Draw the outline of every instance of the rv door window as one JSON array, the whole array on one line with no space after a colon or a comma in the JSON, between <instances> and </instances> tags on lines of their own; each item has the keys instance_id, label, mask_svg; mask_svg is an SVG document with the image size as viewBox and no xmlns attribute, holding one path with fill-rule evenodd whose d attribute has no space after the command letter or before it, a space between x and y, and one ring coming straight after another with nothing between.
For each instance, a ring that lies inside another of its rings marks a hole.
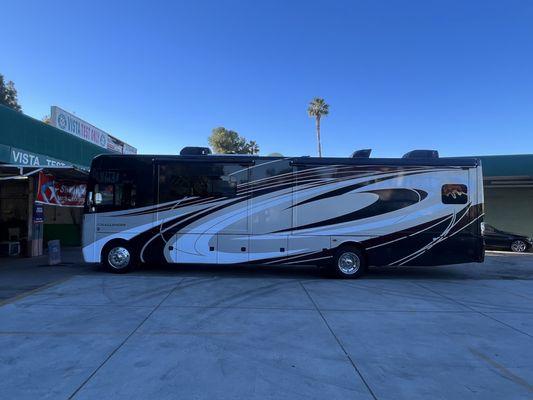
<instances>
[{"instance_id":1,"label":"rv door window","mask_svg":"<svg viewBox=\"0 0 533 400\"><path fill-rule=\"evenodd\" d=\"M114 203L114 185L112 184L96 184L95 187L95 192L100 195L98 196L100 200L97 205L100 206L106 206L113 205Z\"/></svg>"}]
</instances>

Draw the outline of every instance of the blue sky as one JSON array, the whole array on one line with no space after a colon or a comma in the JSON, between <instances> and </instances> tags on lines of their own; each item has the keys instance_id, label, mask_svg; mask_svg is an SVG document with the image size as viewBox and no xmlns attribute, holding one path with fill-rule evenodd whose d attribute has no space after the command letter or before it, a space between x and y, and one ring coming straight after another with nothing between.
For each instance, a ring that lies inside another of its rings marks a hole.
<instances>
[{"instance_id":1,"label":"blue sky","mask_svg":"<svg viewBox=\"0 0 533 400\"><path fill-rule=\"evenodd\" d=\"M533 153L533 1L310 1L122 1L36 1L8 0L1 5L4 37L0 44L0 72L15 82L24 113L39 118L48 113L50 105L58 105L137 147L143 153L177 153L184 145L206 145L212 127L224 126L260 143L262 155L277 151L285 155L315 155L314 121L305 114L308 101L318 95L330 103L330 115L322 121L323 149L325 156L348 156L354 149L370 147L376 156L398 156L413 148L436 148L444 155Z\"/></svg>"}]
</instances>

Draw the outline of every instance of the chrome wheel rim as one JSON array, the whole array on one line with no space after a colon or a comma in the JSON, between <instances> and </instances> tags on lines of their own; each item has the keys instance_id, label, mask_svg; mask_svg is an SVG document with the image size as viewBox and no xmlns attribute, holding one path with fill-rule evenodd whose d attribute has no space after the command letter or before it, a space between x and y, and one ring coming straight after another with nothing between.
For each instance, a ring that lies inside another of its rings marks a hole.
<instances>
[{"instance_id":1,"label":"chrome wheel rim","mask_svg":"<svg viewBox=\"0 0 533 400\"><path fill-rule=\"evenodd\" d=\"M126 248L122 247L116 247L109 251L108 258L108 262L110 266L116 269L121 269L127 267L130 261L131 256L129 252Z\"/></svg>"},{"instance_id":2,"label":"chrome wheel rim","mask_svg":"<svg viewBox=\"0 0 533 400\"><path fill-rule=\"evenodd\" d=\"M526 246L525 242L519 240L512 242L511 249L515 252L523 252L526 250Z\"/></svg>"},{"instance_id":3,"label":"chrome wheel rim","mask_svg":"<svg viewBox=\"0 0 533 400\"><path fill-rule=\"evenodd\" d=\"M352 252L345 252L340 255L338 262L338 268L343 274L350 275L356 274L360 267L360 260L357 254Z\"/></svg>"}]
</instances>

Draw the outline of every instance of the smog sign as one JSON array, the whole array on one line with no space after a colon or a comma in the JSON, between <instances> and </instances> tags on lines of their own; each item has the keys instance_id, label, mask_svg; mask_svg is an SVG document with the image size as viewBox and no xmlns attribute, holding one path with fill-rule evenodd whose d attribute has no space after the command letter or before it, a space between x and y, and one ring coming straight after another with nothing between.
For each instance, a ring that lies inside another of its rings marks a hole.
<instances>
[{"instance_id":1,"label":"smog sign","mask_svg":"<svg viewBox=\"0 0 533 400\"><path fill-rule=\"evenodd\" d=\"M136 154L137 149L125 143L113 136L95 127L89 123L66 111L56 106L51 106L51 125L62 130L103 148L119 153ZM127 147L127 151L125 151L126 145Z\"/></svg>"},{"instance_id":2,"label":"smog sign","mask_svg":"<svg viewBox=\"0 0 533 400\"><path fill-rule=\"evenodd\" d=\"M72 114L56 106L51 106L51 125L62 130L99 146L107 149L108 145L108 134L86 122Z\"/></svg>"},{"instance_id":3,"label":"smog sign","mask_svg":"<svg viewBox=\"0 0 533 400\"><path fill-rule=\"evenodd\" d=\"M126 143L123 143L123 154L137 154L137 149L134 147Z\"/></svg>"}]
</instances>

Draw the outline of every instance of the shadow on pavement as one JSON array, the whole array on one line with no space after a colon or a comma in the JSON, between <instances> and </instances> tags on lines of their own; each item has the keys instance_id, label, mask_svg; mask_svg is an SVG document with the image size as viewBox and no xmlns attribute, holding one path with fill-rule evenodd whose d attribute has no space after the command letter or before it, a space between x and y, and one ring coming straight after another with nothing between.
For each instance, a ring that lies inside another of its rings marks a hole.
<instances>
[{"instance_id":1,"label":"shadow on pavement","mask_svg":"<svg viewBox=\"0 0 533 400\"><path fill-rule=\"evenodd\" d=\"M533 280L533 254L518 254L499 252L488 252L484 263L480 264L476 263L430 267L387 267L371 268L364 279L411 280L485 280L489 279L508 280ZM68 248L63 250L63 264L54 266L47 266L47 257L0 259L0 304L28 292L44 286L52 284L76 275L105 275L110 274L97 264L83 264L80 248ZM334 279L323 271L313 266L303 266L281 265L277 266L239 265L185 265L143 265L127 276L146 276L207 277L261 279L269 278L301 280Z\"/></svg>"},{"instance_id":2,"label":"shadow on pavement","mask_svg":"<svg viewBox=\"0 0 533 400\"><path fill-rule=\"evenodd\" d=\"M533 279L533 254L496 254L488 253L485 263L475 263L425 267L371 267L364 279L403 279L407 280L418 279L444 280L517 279ZM247 265L212 265L184 264L182 265L145 265L138 268L133 274L140 275L152 274L169 275L182 275L203 277L215 275L220 277L273 278L298 279L322 279L326 278L333 279L325 271L314 266L292 266L286 265L269 266Z\"/></svg>"}]
</instances>

